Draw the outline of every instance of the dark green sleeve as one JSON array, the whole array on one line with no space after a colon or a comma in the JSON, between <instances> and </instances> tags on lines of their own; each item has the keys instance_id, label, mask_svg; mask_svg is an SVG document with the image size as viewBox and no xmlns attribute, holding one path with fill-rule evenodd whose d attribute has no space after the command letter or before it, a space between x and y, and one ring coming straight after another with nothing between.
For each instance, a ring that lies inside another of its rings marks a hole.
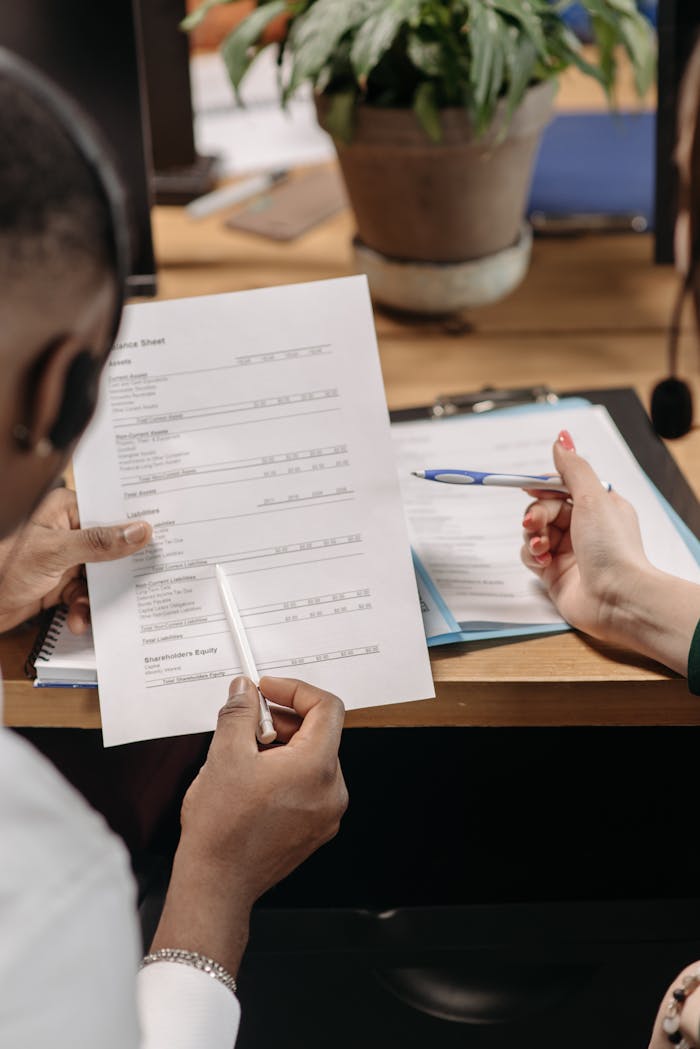
<instances>
[{"instance_id":1,"label":"dark green sleeve","mask_svg":"<svg viewBox=\"0 0 700 1049\"><path fill-rule=\"evenodd\" d=\"M698 622L693 637L690 648L688 662L688 683L690 692L695 695L700 695L700 622Z\"/></svg>"}]
</instances>

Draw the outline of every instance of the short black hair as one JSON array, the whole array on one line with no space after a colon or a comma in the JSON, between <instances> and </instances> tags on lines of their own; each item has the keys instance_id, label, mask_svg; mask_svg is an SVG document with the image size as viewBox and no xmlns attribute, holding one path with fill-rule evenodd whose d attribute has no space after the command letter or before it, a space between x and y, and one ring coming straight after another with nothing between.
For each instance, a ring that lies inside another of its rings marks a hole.
<instances>
[{"instance_id":1,"label":"short black hair","mask_svg":"<svg viewBox=\"0 0 700 1049\"><path fill-rule=\"evenodd\" d=\"M69 278L78 275L82 281L93 271L98 277L114 268L112 219L109 204L95 172L71 138L70 129L62 125L60 117L3 69L0 73L0 288L3 294L23 284L42 284L44 293L59 292Z\"/></svg>"}]
</instances>

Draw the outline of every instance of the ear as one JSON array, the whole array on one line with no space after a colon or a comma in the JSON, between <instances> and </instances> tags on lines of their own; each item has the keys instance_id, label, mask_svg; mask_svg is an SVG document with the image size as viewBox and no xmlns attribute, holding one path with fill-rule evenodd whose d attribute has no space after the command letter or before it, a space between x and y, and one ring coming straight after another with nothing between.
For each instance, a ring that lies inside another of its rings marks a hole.
<instances>
[{"instance_id":1,"label":"ear","mask_svg":"<svg viewBox=\"0 0 700 1049\"><path fill-rule=\"evenodd\" d=\"M95 405L100 362L78 337L72 336L60 336L52 341L42 352L30 371L26 387L24 424L28 431L27 444L35 448L44 441L59 449L66 448L79 434L91 415Z\"/></svg>"}]
</instances>

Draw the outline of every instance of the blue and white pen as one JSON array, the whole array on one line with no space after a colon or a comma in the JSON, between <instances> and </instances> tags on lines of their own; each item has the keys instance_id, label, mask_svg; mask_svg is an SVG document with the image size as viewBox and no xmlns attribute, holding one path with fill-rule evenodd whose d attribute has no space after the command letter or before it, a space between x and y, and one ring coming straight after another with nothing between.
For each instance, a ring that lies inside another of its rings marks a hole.
<instances>
[{"instance_id":1,"label":"blue and white pen","mask_svg":"<svg viewBox=\"0 0 700 1049\"><path fill-rule=\"evenodd\" d=\"M414 476L428 480L452 484L515 488L554 491L569 494L568 489L559 475L536 475L486 472L461 469L428 469L419 471L412 471ZM612 486L608 482L600 481L604 488L609 492Z\"/></svg>"}]
</instances>

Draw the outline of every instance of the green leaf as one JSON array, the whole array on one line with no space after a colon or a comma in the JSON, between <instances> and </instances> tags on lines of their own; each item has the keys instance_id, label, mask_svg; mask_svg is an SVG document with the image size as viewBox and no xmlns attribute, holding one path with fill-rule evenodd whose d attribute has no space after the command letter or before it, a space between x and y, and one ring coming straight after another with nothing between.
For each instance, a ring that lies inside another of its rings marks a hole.
<instances>
[{"instance_id":1,"label":"green leaf","mask_svg":"<svg viewBox=\"0 0 700 1049\"><path fill-rule=\"evenodd\" d=\"M419 85L414 96L413 109L417 118L423 129L431 140L437 143L442 139L442 131L438 106L437 107L435 85L427 80Z\"/></svg>"},{"instance_id":2,"label":"green leaf","mask_svg":"<svg viewBox=\"0 0 700 1049\"><path fill-rule=\"evenodd\" d=\"M212 8L226 4L231 3L233 0L206 0L202 4L183 19L180 23L180 29L186 32L190 31L200 24Z\"/></svg>"},{"instance_id":3,"label":"green leaf","mask_svg":"<svg viewBox=\"0 0 700 1049\"><path fill-rule=\"evenodd\" d=\"M358 29L351 50L351 61L359 82L364 81L393 43L401 26L407 21L416 16L421 5L421 0L384 0L379 11L365 19Z\"/></svg>"},{"instance_id":4,"label":"green leaf","mask_svg":"<svg viewBox=\"0 0 700 1049\"><path fill-rule=\"evenodd\" d=\"M416 32L410 32L407 39L407 53L414 66L427 76L436 77L440 76L444 70L444 47L436 40L424 40Z\"/></svg>"},{"instance_id":5,"label":"green leaf","mask_svg":"<svg viewBox=\"0 0 700 1049\"><path fill-rule=\"evenodd\" d=\"M317 0L306 11L294 20L287 40L287 49L293 56L293 67L290 80L285 90L285 98L289 97L301 83L308 79L313 80L324 65L332 60L337 45L346 32L361 24L377 9L383 6L384 0Z\"/></svg>"},{"instance_id":6,"label":"green leaf","mask_svg":"<svg viewBox=\"0 0 700 1049\"><path fill-rule=\"evenodd\" d=\"M503 34L499 32L498 36L494 42L494 48L490 79L488 87L487 98L489 105L494 108L496 105L503 86L506 62Z\"/></svg>"},{"instance_id":7,"label":"green leaf","mask_svg":"<svg viewBox=\"0 0 700 1049\"><path fill-rule=\"evenodd\" d=\"M622 15L619 21L619 31L633 66L637 92L641 95L645 94L654 82L656 71L656 52L653 35L650 24L643 18L636 14L634 16Z\"/></svg>"},{"instance_id":8,"label":"green leaf","mask_svg":"<svg viewBox=\"0 0 700 1049\"><path fill-rule=\"evenodd\" d=\"M600 69L584 57L581 42L574 32L570 30L567 26L562 26L560 34L561 42L563 46L561 50L557 49L557 53L569 63L573 63L583 72L596 79L600 79Z\"/></svg>"},{"instance_id":9,"label":"green leaf","mask_svg":"<svg viewBox=\"0 0 700 1049\"><path fill-rule=\"evenodd\" d=\"M582 5L592 18L600 19L606 22L614 28L616 28L619 14L608 0L581 0Z\"/></svg>"},{"instance_id":10,"label":"green leaf","mask_svg":"<svg viewBox=\"0 0 700 1049\"><path fill-rule=\"evenodd\" d=\"M624 14L637 15L638 11L635 0L605 0L605 3L611 8Z\"/></svg>"},{"instance_id":11,"label":"green leaf","mask_svg":"<svg viewBox=\"0 0 700 1049\"><path fill-rule=\"evenodd\" d=\"M611 98L614 86L616 69L615 49L618 39L615 29L604 19L595 16L591 19L596 41L599 49L599 65L601 76L601 81L609 98Z\"/></svg>"},{"instance_id":12,"label":"green leaf","mask_svg":"<svg viewBox=\"0 0 700 1049\"><path fill-rule=\"evenodd\" d=\"M329 106L324 121L325 128L333 138L347 144L351 141L354 129L355 105L357 94L355 88L340 92L334 93L328 96Z\"/></svg>"},{"instance_id":13,"label":"green leaf","mask_svg":"<svg viewBox=\"0 0 700 1049\"><path fill-rule=\"evenodd\" d=\"M500 21L494 10L485 6L481 0L474 0L468 25L469 42L471 58L471 81L473 92L477 130L483 131L491 120L495 106L495 98L493 94L494 72L494 65L498 63L496 55L500 47L499 35Z\"/></svg>"},{"instance_id":14,"label":"green leaf","mask_svg":"<svg viewBox=\"0 0 700 1049\"><path fill-rule=\"evenodd\" d=\"M540 57L546 59L547 48L541 20L535 12L528 0L493 0L493 7L502 13L508 15L518 22L531 41Z\"/></svg>"},{"instance_id":15,"label":"green leaf","mask_svg":"<svg viewBox=\"0 0 700 1049\"><path fill-rule=\"evenodd\" d=\"M231 81L237 95L241 81L252 61L260 49L252 51L253 46L257 43L263 31L270 22L287 8L286 0L274 0L257 8L226 37L221 46L221 53Z\"/></svg>"},{"instance_id":16,"label":"green leaf","mask_svg":"<svg viewBox=\"0 0 700 1049\"><path fill-rule=\"evenodd\" d=\"M523 99L533 75L537 59L537 52L530 37L521 37L507 58L507 64L509 83L506 99L506 125L510 120L513 114Z\"/></svg>"}]
</instances>

